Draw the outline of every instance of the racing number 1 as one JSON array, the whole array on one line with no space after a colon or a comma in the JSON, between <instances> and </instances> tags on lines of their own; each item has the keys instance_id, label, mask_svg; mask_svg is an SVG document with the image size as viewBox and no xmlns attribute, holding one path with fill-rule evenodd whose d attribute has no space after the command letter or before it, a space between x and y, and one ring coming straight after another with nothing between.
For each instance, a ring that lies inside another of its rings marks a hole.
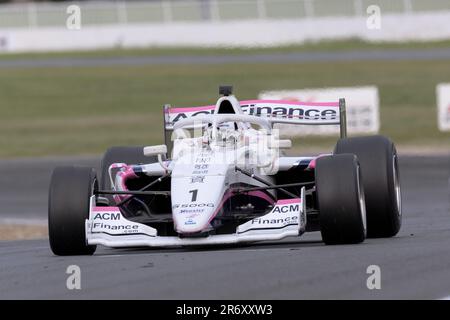
<instances>
[{"instance_id":1,"label":"racing number 1","mask_svg":"<svg viewBox=\"0 0 450 320\"><path fill-rule=\"evenodd\" d=\"M198 189L194 189L196 190L190 190L189 193L192 193L192 197L191 202L195 202L197 198Z\"/></svg>"}]
</instances>

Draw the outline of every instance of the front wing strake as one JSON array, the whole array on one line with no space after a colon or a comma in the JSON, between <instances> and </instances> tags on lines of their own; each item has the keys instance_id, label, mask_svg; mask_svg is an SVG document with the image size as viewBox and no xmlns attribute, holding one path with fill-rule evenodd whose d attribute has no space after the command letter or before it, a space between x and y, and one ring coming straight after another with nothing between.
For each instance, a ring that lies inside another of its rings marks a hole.
<instances>
[{"instance_id":1,"label":"front wing strake","mask_svg":"<svg viewBox=\"0 0 450 320\"><path fill-rule=\"evenodd\" d=\"M118 207L96 207L95 202L95 196L91 197L90 213L85 225L87 244L92 245L103 245L109 247L163 247L230 244L279 240L291 236L298 236L304 233L306 225L305 188L301 188L301 198L279 200L268 214L253 219L238 226L235 233L222 235L212 235L200 238L196 238L169 236L158 236L157 229L126 219L121 213Z\"/></svg>"}]
</instances>

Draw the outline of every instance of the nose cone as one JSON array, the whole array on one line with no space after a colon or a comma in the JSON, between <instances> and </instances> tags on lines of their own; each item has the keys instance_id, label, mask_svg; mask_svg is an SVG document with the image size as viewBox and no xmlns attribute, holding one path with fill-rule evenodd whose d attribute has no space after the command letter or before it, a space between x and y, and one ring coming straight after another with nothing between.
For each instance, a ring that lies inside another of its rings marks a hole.
<instances>
[{"instance_id":1,"label":"nose cone","mask_svg":"<svg viewBox=\"0 0 450 320\"><path fill-rule=\"evenodd\" d=\"M218 213L222 207L222 202L224 191L225 175L215 175L213 176L203 176L200 178L196 176L173 177L171 182L172 186L172 211L175 229L177 232L182 234L208 231L212 228L210 224L212 220Z\"/></svg>"},{"instance_id":2,"label":"nose cone","mask_svg":"<svg viewBox=\"0 0 450 320\"><path fill-rule=\"evenodd\" d=\"M177 159L172 171L171 189L172 212L175 230L181 234L185 234L209 231L212 227L210 223L220 211L222 207L226 180L229 173L234 167L231 162L226 161L225 153L201 150L196 152L186 152L184 155Z\"/></svg>"}]
</instances>

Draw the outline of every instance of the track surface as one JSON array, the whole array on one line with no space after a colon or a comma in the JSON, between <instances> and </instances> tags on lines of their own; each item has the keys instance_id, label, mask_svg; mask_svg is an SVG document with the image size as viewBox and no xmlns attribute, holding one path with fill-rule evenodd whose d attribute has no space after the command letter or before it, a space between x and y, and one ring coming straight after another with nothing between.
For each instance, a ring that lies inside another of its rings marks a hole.
<instances>
[{"instance_id":1,"label":"track surface","mask_svg":"<svg viewBox=\"0 0 450 320\"><path fill-rule=\"evenodd\" d=\"M96 167L98 171L99 159L91 157L79 157L77 158L46 158L37 160L31 159L0 160L0 175L2 179L0 186L0 222L12 220L25 220L40 223L46 222L48 187L53 168L57 166L72 165L79 165Z\"/></svg>"},{"instance_id":2,"label":"track surface","mask_svg":"<svg viewBox=\"0 0 450 320\"><path fill-rule=\"evenodd\" d=\"M192 299L299 299L390 298L413 299L417 298L434 299L450 296L450 218L448 181L449 175L449 159L444 157L400 157L404 212L403 226L398 236L391 239L370 239L361 245L325 246L320 241L320 233L312 233L300 238L291 238L282 242L248 246L194 249L118 250L100 248L93 257L56 257L51 254L46 240L11 242L0 242L0 299L40 298L73 299L81 298ZM69 159L37 160L0 161L1 175L6 181L0 187L1 217L17 216L22 218L45 219L48 177L52 167L58 164L68 164ZM66 268L73 263L81 267L81 290L70 291L66 287ZM366 268L373 264L381 266L381 290L368 290L366 286ZM95 159L77 159L72 161L82 164L96 164Z\"/></svg>"},{"instance_id":3,"label":"track surface","mask_svg":"<svg viewBox=\"0 0 450 320\"><path fill-rule=\"evenodd\" d=\"M92 67L117 65L128 66L154 65L169 64L173 65L184 64L218 64L241 63L282 63L305 62L327 62L350 61L383 60L397 61L398 60L427 60L450 59L450 48L439 48L437 49L414 49L406 50L400 49L378 50L360 50L336 52L303 52L281 53L253 54L219 55L182 55L152 56L106 57L60 58L38 58L6 59L2 60L0 55L0 68L37 68L60 67Z\"/></svg>"}]
</instances>

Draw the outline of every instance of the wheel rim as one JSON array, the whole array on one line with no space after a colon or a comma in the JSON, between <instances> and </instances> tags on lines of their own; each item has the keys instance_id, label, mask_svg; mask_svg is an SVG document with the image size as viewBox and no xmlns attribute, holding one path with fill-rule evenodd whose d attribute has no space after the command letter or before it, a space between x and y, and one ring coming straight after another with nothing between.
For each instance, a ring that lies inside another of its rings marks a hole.
<instances>
[{"instance_id":1,"label":"wheel rim","mask_svg":"<svg viewBox=\"0 0 450 320\"><path fill-rule=\"evenodd\" d=\"M401 193L399 180L398 167L398 162L397 155L393 155L393 179L394 183L395 199L397 210L397 214L400 216L402 213L402 208Z\"/></svg>"},{"instance_id":2,"label":"wheel rim","mask_svg":"<svg viewBox=\"0 0 450 320\"><path fill-rule=\"evenodd\" d=\"M357 171L357 179L358 197L359 199L361 216L364 230L364 234L366 234L367 228L366 208L365 202L365 198L364 191L361 187L360 171L360 167L358 164Z\"/></svg>"}]
</instances>

